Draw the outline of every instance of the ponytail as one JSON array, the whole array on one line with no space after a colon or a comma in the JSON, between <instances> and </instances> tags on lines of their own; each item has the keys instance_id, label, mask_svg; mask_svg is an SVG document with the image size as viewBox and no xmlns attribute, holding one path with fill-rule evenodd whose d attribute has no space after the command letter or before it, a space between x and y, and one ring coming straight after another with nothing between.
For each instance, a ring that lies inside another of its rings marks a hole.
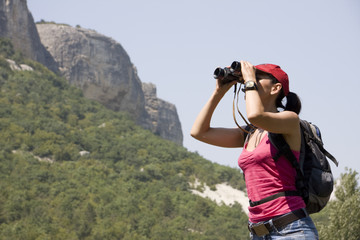
<instances>
[{"instance_id":1,"label":"ponytail","mask_svg":"<svg viewBox=\"0 0 360 240\"><path fill-rule=\"evenodd\" d=\"M301 109L301 101L297 94L292 92L289 92L287 96L284 98L286 98L286 102L285 107L283 104L284 94L282 90L281 92L276 100L276 106L277 108L281 108L288 111L292 111L298 114L300 113Z\"/></svg>"},{"instance_id":2,"label":"ponytail","mask_svg":"<svg viewBox=\"0 0 360 240\"><path fill-rule=\"evenodd\" d=\"M294 92L289 92L289 94L285 97L287 98L287 102L285 108L285 110L292 111L298 114L300 113L301 109L301 101L297 94L293 93Z\"/></svg>"},{"instance_id":3,"label":"ponytail","mask_svg":"<svg viewBox=\"0 0 360 240\"><path fill-rule=\"evenodd\" d=\"M301 110L301 101L297 94L290 91L286 97L283 90L283 88L277 98L275 103L277 108L279 108L283 109L287 111L292 111L296 113L297 114L299 114ZM275 77L270 74L268 74L273 84L278 83L280 82L275 78ZM286 102L285 106L284 107L283 101L285 98Z\"/></svg>"}]
</instances>

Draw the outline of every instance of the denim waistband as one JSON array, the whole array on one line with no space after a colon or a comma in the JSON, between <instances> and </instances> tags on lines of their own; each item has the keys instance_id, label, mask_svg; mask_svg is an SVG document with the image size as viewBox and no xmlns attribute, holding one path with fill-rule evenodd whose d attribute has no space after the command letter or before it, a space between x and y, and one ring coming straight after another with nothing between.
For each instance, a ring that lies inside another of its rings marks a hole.
<instances>
[{"instance_id":1,"label":"denim waistband","mask_svg":"<svg viewBox=\"0 0 360 240\"><path fill-rule=\"evenodd\" d=\"M249 222L248 227L249 231L254 234L260 237L269 234L272 230L281 228L289 224L294 221L308 216L307 210L303 208L285 214L283 215L277 216L267 221L265 221L257 223L253 223Z\"/></svg>"}]
</instances>

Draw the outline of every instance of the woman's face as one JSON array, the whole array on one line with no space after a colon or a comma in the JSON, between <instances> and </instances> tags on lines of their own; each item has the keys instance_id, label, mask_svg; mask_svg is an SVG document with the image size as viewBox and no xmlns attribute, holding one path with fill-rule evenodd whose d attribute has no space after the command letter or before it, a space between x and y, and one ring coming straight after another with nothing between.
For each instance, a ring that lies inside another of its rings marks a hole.
<instances>
[{"instance_id":1,"label":"woman's face","mask_svg":"<svg viewBox=\"0 0 360 240\"><path fill-rule=\"evenodd\" d=\"M269 75L265 73L259 72L260 73L256 73L256 78L258 89L260 96L265 95L270 95L272 88L274 84L272 79Z\"/></svg>"}]
</instances>

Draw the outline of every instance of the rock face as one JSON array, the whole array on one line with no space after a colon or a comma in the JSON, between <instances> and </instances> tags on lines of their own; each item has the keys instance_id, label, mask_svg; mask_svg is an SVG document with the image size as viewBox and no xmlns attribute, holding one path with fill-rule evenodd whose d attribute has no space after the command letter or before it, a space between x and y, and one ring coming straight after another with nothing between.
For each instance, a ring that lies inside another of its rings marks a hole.
<instances>
[{"instance_id":1,"label":"rock face","mask_svg":"<svg viewBox=\"0 0 360 240\"><path fill-rule=\"evenodd\" d=\"M157 98L156 91L156 86L151 83L143 83L143 90L145 97L145 108L149 116L148 122L151 127L151 131L160 136L167 136L167 139L182 145L183 138L181 126L175 105L172 104Z\"/></svg>"},{"instance_id":2,"label":"rock face","mask_svg":"<svg viewBox=\"0 0 360 240\"><path fill-rule=\"evenodd\" d=\"M15 48L21 50L25 57L35 60L41 63L46 66L53 71L57 73L57 67L56 63L50 54L49 54L41 43L33 18L31 14L28 10L26 0L0 0L0 37L10 38Z\"/></svg>"},{"instance_id":3,"label":"rock face","mask_svg":"<svg viewBox=\"0 0 360 240\"><path fill-rule=\"evenodd\" d=\"M135 68L126 52L119 43L110 38L91 30L56 24L37 24L38 31L42 42L58 64L60 72L66 77L70 83L77 86L83 90L85 97L99 101L107 107L116 111L126 111L132 114L137 123L145 128L162 137L182 145L183 137L180 122L174 105L166 102L157 98L155 85L142 84L138 76Z\"/></svg>"},{"instance_id":4,"label":"rock face","mask_svg":"<svg viewBox=\"0 0 360 240\"><path fill-rule=\"evenodd\" d=\"M35 24L32 16L28 9L26 0L0 0L0 37L9 38L16 49L21 51L25 57L38 61L53 71L62 74L72 84L82 89L85 97L98 101L113 110L130 112L138 124L164 138L182 145L183 137L180 122L174 105L157 98L155 85L144 85L145 95L143 89L143 85L138 76L137 72L128 55L121 45L110 38L91 30L56 24ZM17 70L32 70L15 63L11 65Z\"/></svg>"},{"instance_id":5,"label":"rock face","mask_svg":"<svg viewBox=\"0 0 360 240\"><path fill-rule=\"evenodd\" d=\"M100 102L109 108L116 111L126 111L132 114L135 119L143 119L145 102L141 82L137 75L134 67L130 61L130 58L120 44L109 38L99 34L94 31L64 25L50 24L37 24L37 28L42 42L54 58L59 65L60 71L70 83L82 89L85 97L96 100Z\"/></svg>"}]
</instances>

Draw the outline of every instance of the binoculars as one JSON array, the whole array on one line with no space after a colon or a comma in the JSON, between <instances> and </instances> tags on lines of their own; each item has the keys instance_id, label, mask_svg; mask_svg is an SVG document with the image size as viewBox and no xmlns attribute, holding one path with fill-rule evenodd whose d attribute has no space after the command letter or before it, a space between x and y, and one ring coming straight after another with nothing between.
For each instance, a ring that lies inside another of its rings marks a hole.
<instances>
[{"instance_id":1,"label":"binoculars","mask_svg":"<svg viewBox=\"0 0 360 240\"><path fill-rule=\"evenodd\" d=\"M234 61L231 65L230 67L221 68L221 67L216 68L214 72L214 77L215 79L219 79L223 84L228 83L234 81L236 81L240 83L243 83L243 79L241 79L242 74L241 71L241 63L237 61Z\"/></svg>"}]
</instances>

